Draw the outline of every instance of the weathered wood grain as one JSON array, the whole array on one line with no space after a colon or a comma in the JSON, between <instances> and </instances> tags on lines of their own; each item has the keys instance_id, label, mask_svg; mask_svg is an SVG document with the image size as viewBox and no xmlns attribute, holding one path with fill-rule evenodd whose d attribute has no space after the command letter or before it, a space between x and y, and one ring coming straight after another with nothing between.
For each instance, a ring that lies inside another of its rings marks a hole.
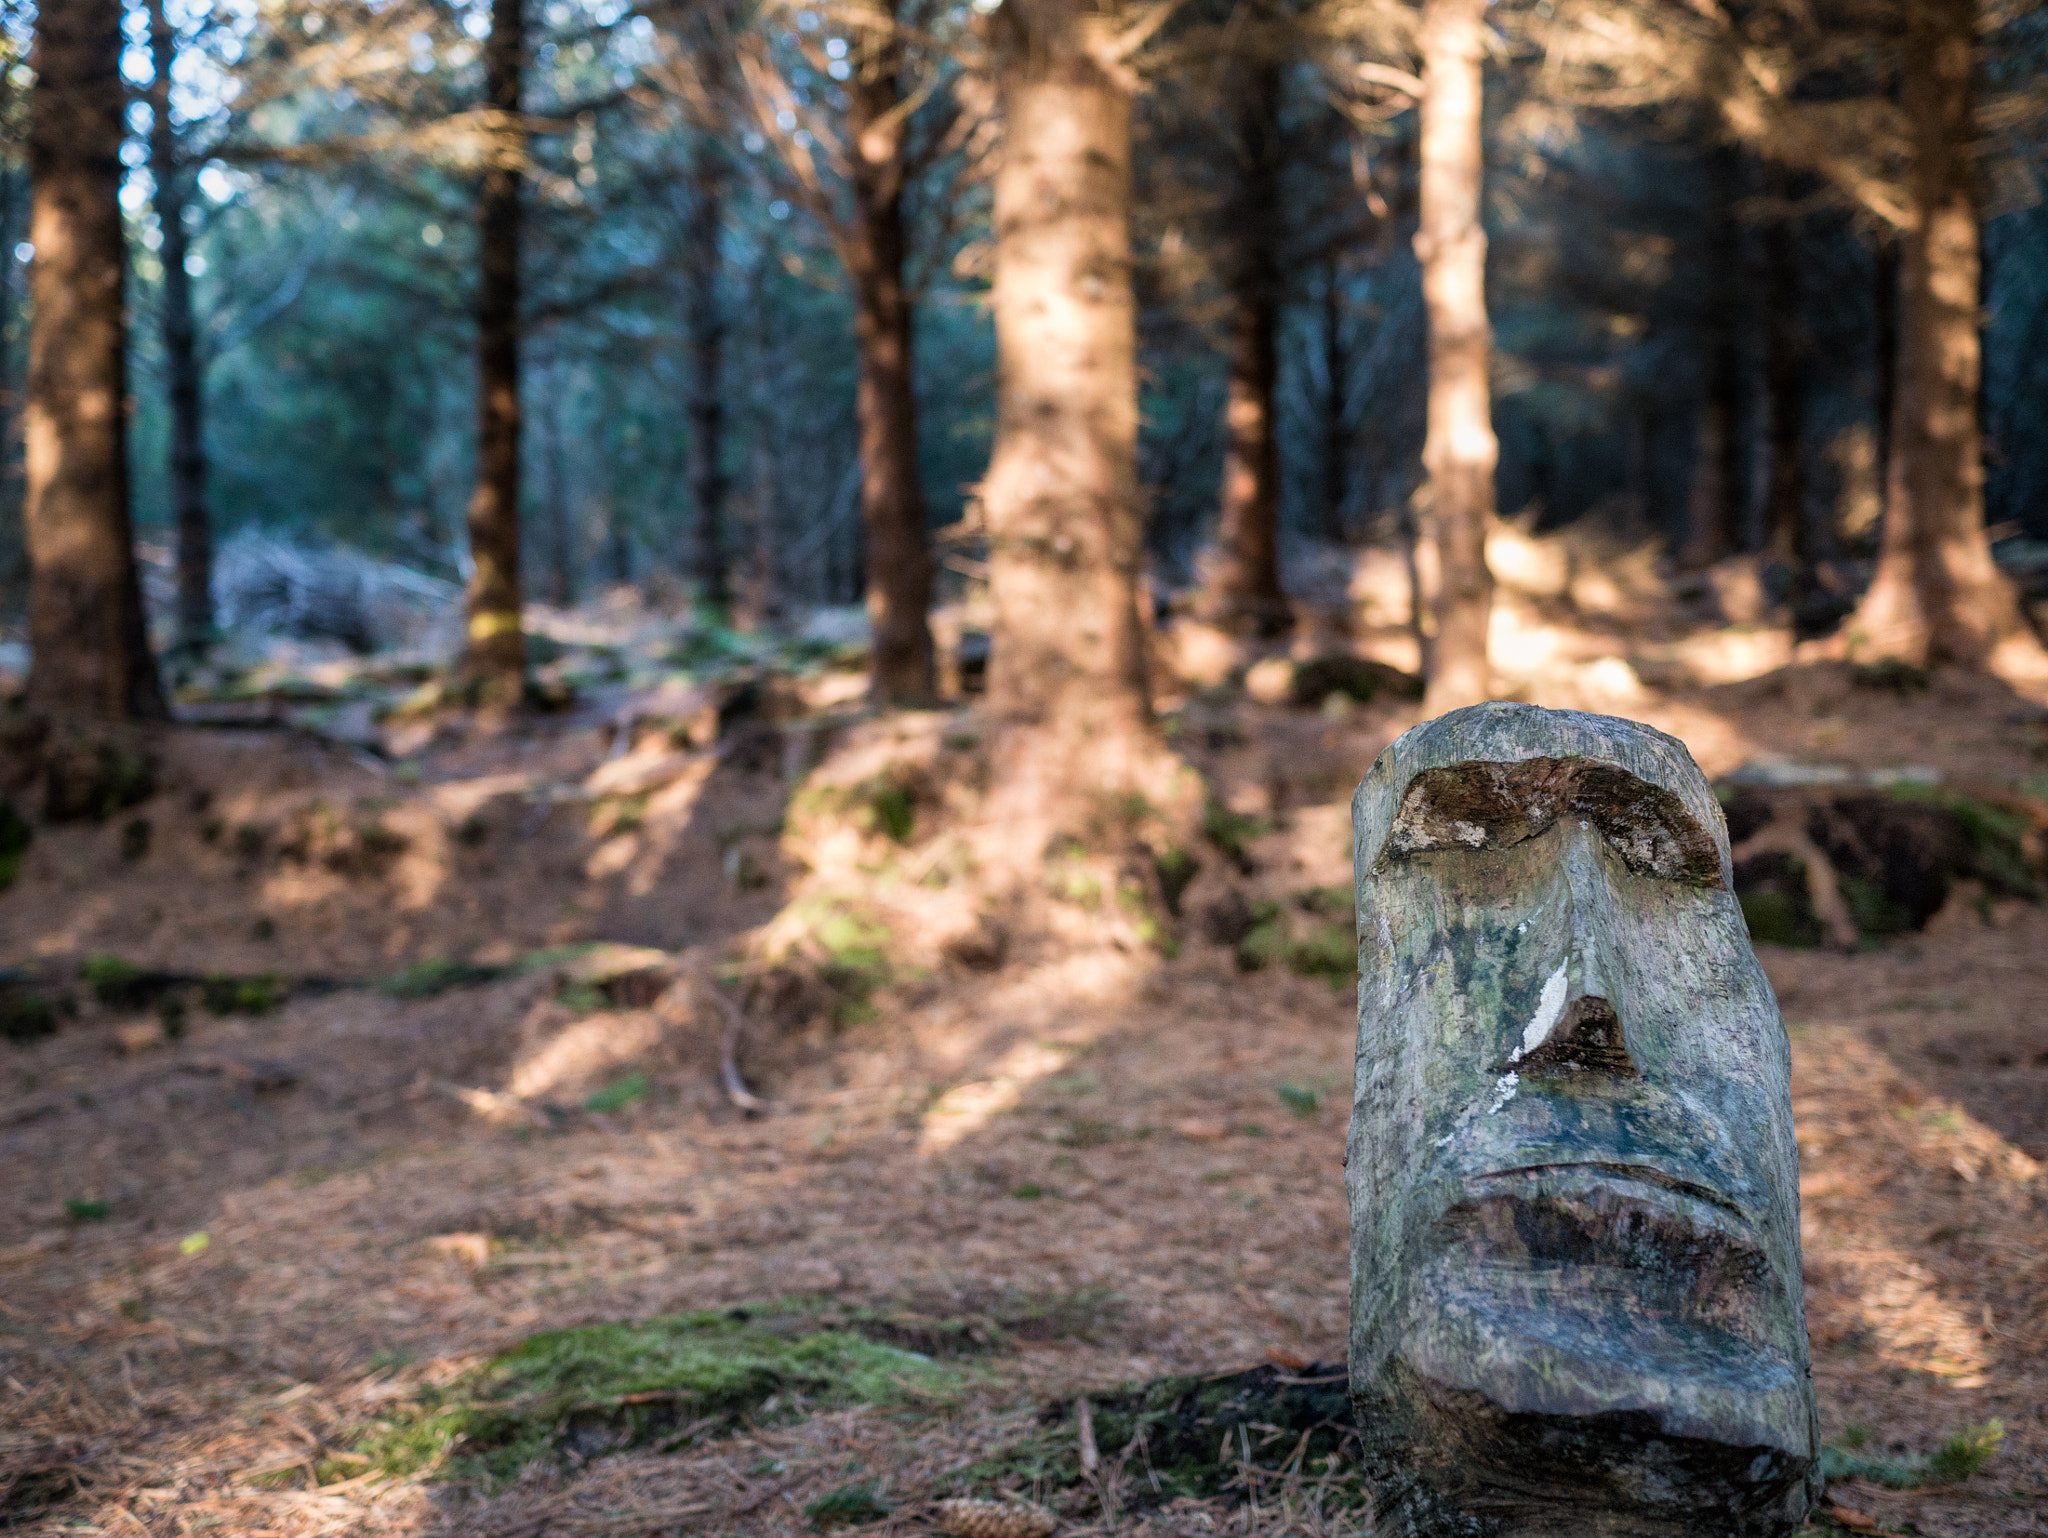
<instances>
[{"instance_id":1,"label":"weathered wood grain","mask_svg":"<svg viewBox=\"0 0 2048 1538\"><path fill-rule=\"evenodd\" d=\"M1678 741L1622 719L1494 703L1451 713L1409 731L1379 757L1353 800L1360 957L1358 1061L1348 1164L1352 1219L1352 1391L1375 1488L1377 1530L1388 1535L1762 1535L1787 1533L1808 1507L1816 1481L1817 1432L1800 1287L1796 1163L1785 1030L1730 888L1728 835L1708 784Z\"/></svg>"}]
</instances>

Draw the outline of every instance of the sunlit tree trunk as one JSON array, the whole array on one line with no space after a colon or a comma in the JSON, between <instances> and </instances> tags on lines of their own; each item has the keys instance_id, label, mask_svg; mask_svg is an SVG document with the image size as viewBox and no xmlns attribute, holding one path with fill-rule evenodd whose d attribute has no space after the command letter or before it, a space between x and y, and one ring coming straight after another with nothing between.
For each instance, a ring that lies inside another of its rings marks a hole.
<instances>
[{"instance_id":1,"label":"sunlit tree trunk","mask_svg":"<svg viewBox=\"0 0 2048 1538\"><path fill-rule=\"evenodd\" d=\"M477 481L467 515L474 569L467 592L467 642L460 670L480 705L515 706L524 692L525 668L520 560L521 417L519 355L519 304L523 135L514 131L520 109L524 53L523 0L491 0L491 30L484 49L486 103L495 121L491 159L483 177L479 223L479 436Z\"/></svg>"},{"instance_id":2,"label":"sunlit tree trunk","mask_svg":"<svg viewBox=\"0 0 2048 1538\"><path fill-rule=\"evenodd\" d=\"M1911 133L1913 223L1900 238L1899 355L1885 513L1877 572L1849 630L1854 653L2048 674L2048 660L2024 623L2013 589L1993 563L1984 526L1982 445L1978 411L1982 367L1979 327L1980 231L1971 143L1974 135L1972 77L1976 14L1973 0L1919 0L1907 7L1900 102Z\"/></svg>"},{"instance_id":3,"label":"sunlit tree trunk","mask_svg":"<svg viewBox=\"0 0 2048 1538\"><path fill-rule=\"evenodd\" d=\"M1262 61L1243 69L1237 89L1239 184L1229 210L1234 317L1227 392L1217 562L1206 608L1223 623L1262 636L1278 635L1291 627L1292 614L1280 581L1278 546L1278 456L1275 409L1280 278L1275 244L1279 235L1280 70Z\"/></svg>"},{"instance_id":4,"label":"sunlit tree trunk","mask_svg":"<svg viewBox=\"0 0 2048 1538\"><path fill-rule=\"evenodd\" d=\"M150 161L161 241L162 281L162 339L170 424L170 499L176 539L177 649L189 655L203 650L213 640L212 547L210 519L206 501L202 377L193 312L191 279L185 267L189 242L184 224L187 185L170 116L171 74L176 55L176 35L161 0L151 0L148 7L153 67Z\"/></svg>"},{"instance_id":5,"label":"sunlit tree trunk","mask_svg":"<svg viewBox=\"0 0 2048 1538\"><path fill-rule=\"evenodd\" d=\"M1426 529L1435 552L1433 618L1427 651L1425 713L1432 715L1485 699L1492 693L1487 641L1493 583L1483 554L1486 531L1495 509L1496 439L1491 421L1489 370L1491 335L1485 295L1486 237L1481 223L1483 80L1486 0L1424 0L1421 31L1422 64L1420 222L1415 241L1429 321L1430 370L1424 462L1428 473Z\"/></svg>"},{"instance_id":6,"label":"sunlit tree trunk","mask_svg":"<svg viewBox=\"0 0 2048 1538\"><path fill-rule=\"evenodd\" d=\"M1129 240L1131 105L1126 89L1095 53L1107 22L1075 0L1008 0L993 18L1005 143L993 186L996 247L993 291L998 377L997 439L983 490L994 615L989 690L994 803L1001 814L1028 825L1131 788L1154 755L1138 594L1143 524L1135 462L1138 424L1135 317Z\"/></svg>"},{"instance_id":7,"label":"sunlit tree trunk","mask_svg":"<svg viewBox=\"0 0 2048 1538\"><path fill-rule=\"evenodd\" d=\"M913 310L904 282L907 245L903 198L905 116L900 81L902 45L893 35L876 29L861 39L848 95L847 140L852 153L852 217L842 240L855 291L859 378L856 401L860 438L862 520L866 536L866 603L872 630L872 689L878 703L925 704L935 695L933 643L927 617L932 591L932 565L919 467L917 413L912 366Z\"/></svg>"},{"instance_id":8,"label":"sunlit tree trunk","mask_svg":"<svg viewBox=\"0 0 2048 1538\"><path fill-rule=\"evenodd\" d=\"M119 66L123 40L121 0L44 0L37 16L29 150L33 195L30 238L36 250L31 276L33 311L26 410L26 533L31 566L29 703L39 711L120 720L165 715L156 667L149 648L131 534L125 424L124 290L125 249L119 200L125 97Z\"/></svg>"},{"instance_id":9,"label":"sunlit tree trunk","mask_svg":"<svg viewBox=\"0 0 2048 1538\"><path fill-rule=\"evenodd\" d=\"M21 222L27 207L29 189L17 142L0 151L0 510L19 511L13 507L21 431L22 403L17 355L13 340L27 277L11 256L17 243L27 238ZM0 71L0 132L15 138L22 96L10 72Z\"/></svg>"},{"instance_id":10,"label":"sunlit tree trunk","mask_svg":"<svg viewBox=\"0 0 2048 1538\"><path fill-rule=\"evenodd\" d=\"M688 335L690 435L688 473L692 502L691 565L702 603L723 610L731 601L730 571L725 536L725 506L730 482L723 465L724 404L722 395L725 322L720 293L724 209L728 170L721 147L701 133L695 155L692 205L685 252L686 322Z\"/></svg>"}]
</instances>

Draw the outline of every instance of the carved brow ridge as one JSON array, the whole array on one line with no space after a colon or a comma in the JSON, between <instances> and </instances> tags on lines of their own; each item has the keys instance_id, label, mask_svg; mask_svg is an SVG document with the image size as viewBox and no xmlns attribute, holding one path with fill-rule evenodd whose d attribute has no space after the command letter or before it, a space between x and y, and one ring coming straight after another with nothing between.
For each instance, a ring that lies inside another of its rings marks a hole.
<instances>
[{"instance_id":1,"label":"carved brow ridge","mask_svg":"<svg viewBox=\"0 0 2048 1538\"><path fill-rule=\"evenodd\" d=\"M1573 815L1592 823L1635 874L1698 885L1721 882L1723 870L1715 841L1674 793L1612 765L1581 757L1472 762L1425 770L1410 781L1383 849L1382 860L1437 850L1470 850L1511 847L1546 831L1560 816Z\"/></svg>"}]
</instances>

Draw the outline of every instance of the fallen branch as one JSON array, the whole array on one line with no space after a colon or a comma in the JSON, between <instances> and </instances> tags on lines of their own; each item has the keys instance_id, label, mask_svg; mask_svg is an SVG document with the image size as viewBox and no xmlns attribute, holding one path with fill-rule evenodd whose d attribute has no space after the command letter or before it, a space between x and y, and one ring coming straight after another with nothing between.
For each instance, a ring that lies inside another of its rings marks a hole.
<instances>
[{"instance_id":1,"label":"fallen branch","mask_svg":"<svg viewBox=\"0 0 2048 1538\"><path fill-rule=\"evenodd\" d=\"M1802 862L1811 908L1823 926L1829 946L1848 954L1857 951L1861 936L1849 906L1841 894L1837 874L1831 861L1805 831L1789 821L1775 820L1731 851L1735 863L1739 864L1757 853L1777 852Z\"/></svg>"},{"instance_id":2,"label":"fallen branch","mask_svg":"<svg viewBox=\"0 0 2048 1538\"><path fill-rule=\"evenodd\" d=\"M715 986L700 979L700 986L719 1007L727 1019L722 1044L720 1066L721 1085L729 1101L748 1116L763 1114L768 1110L768 1104L748 1089L737 1068L736 1049L745 1021L740 1009Z\"/></svg>"}]
</instances>

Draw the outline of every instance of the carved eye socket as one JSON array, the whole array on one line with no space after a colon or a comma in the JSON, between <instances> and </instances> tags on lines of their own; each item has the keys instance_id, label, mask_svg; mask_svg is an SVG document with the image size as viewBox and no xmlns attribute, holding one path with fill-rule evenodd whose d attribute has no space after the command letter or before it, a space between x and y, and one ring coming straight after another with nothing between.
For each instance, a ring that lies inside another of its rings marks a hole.
<instances>
[{"instance_id":1,"label":"carved eye socket","mask_svg":"<svg viewBox=\"0 0 2048 1538\"><path fill-rule=\"evenodd\" d=\"M1636 874L1695 884L1713 884L1722 878L1720 855L1712 836L1693 818L1676 795L1613 766L1585 761L1573 780L1570 809L1588 817Z\"/></svg>"},{"instance_id":2,"label":"carved eye socket","mask_svg":"<svg viewBox=\"0 0 2048 1538\"><path fill-rule=\"evenodd\" d=\"M1426 852L1511 847L1548 830L1561 815L1580 817L1596 828L1635 874L1693 884L1712 884L1722 879L1721 861L1714 841L1673 793L1615 767L1580 758L1478 761L1425 771L1410 782L1380 857L1383 861Z\"/></svg>"}]
</instances>

